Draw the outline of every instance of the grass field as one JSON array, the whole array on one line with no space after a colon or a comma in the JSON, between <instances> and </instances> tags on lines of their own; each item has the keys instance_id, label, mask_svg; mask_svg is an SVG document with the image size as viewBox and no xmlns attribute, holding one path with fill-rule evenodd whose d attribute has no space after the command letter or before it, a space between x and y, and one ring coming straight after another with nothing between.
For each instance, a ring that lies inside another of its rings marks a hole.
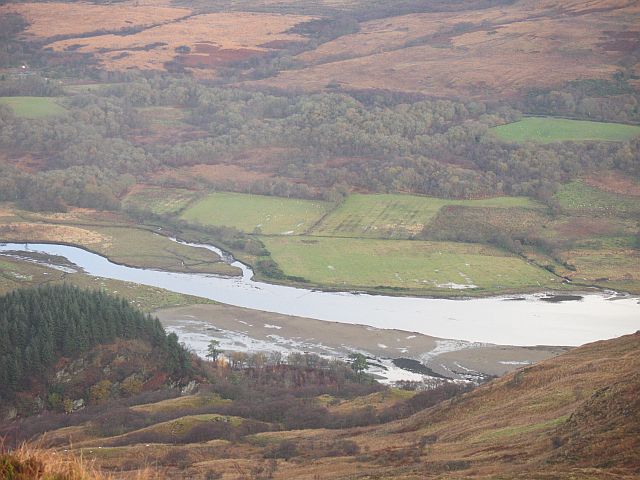
<instances>
[{"instance_id":1,"label":"grass field","mask_svg":"<svg viewBox=\"0 0 640 480\"><path fill-rule=\"evenodd\" d=\"M621 215L636 214L640 212L640 201L639 197L627 196L604 191L600 189L589 186L580 181L574 181L564 185L555 195L562 207L568 210L593 214L604 215Z\"/></svg>"},{"instance_id":2,"label":"grass field","mask_svg":"<svg viewBox=\"0 0 640 480\"><path fill-rule=\"evenodd\" d=\"M311 237L264 237L263 241L275 260L286 274L303 277L313 283L342 287L363 287L370 288L380 286L421 291L438 291L451 293L460 290L469 292L478 291L489 292L501 290L535 288L555 286L560 284L551 274L516 257L507 255L494 248L474 244L393 240L327 238Z\"/></svg>"},{"instance_id":3,"label":"grass field","mask_svg":"<svg viewBox=\"0 0 640 480\"><path fill-rule=\"evenodd\" d=\"M450 200L408 195L384 194L382 195L351 195L339 207L324 218L321 223L313 229L312 234L320 236L334 236L407 239L421 232L423 228L439 211L441 207L448 205L460 205L474 207L517 208L537 208L538 204L525 197L502 197L477 200Z\"/></svg>"},{"instance_id":4,"label":"grass field","mask_svg":"<svg viewBox=\"0 0 640 480\"><path fill-rule=\"evenodd\" d=\"M190 247L176 243L165 237L143 229L128 227L105 227L85 225L69 225L28 222L11 222L5 225L0 224L0 238L4 241L35 242L62 242L79 246L107 257L114 262L142 268L160 269L177 272L209 273L235 275L240 273L239 269L222 262L216 254L206 249Z\"/></svg>"},{"instance_id":5,"label":"grass field","mask_svg":"<svg viewBox=\"0 0 640 480\"><path fill-rule=\"evenodd\" d=\"M427 226L420 238L424 239L441 240L469 239L486 240L499 231L511 235L521 236L547 226L551 219L545 210L541 209L537 210L526 208L501 208L454 206L442 208Z\"/></svg>"},{"instance_id":6,"label":"grass field","mask_svg":"<svg viewBox=\"0 0 640 480\"><path fill-rule=\"evenodd\" d=\"M95 250L105 255L113 261L127 265L175 271L229 274L237 273L237 269L222 262L216 254L203 248L195 248L175 243L163 236L154 234L148 231L134 228L108 228L98 227L93 230L105 239L93 247Z\"/></svg>"},{"instance_id":7,"label":"grass field","mask_svg":"<svg viewBox=\"0 0 640 480\"><path fill-rule=\"evenodd\" d=\"M233 227L249 233L256 231L266 234L302 234L319 220L329 208L330 204L326 202L232 193L214 193L198 201L187 209L182 215L182 219L198 222L204 225L221 225Z\"/></svg>"},{"instance_id":8,"label":"grass field","mask_svg":"<svg viewBox=\"0 0 640 480\"><path fill-rule=\"evenodd\" d=\"M157 214L177 214L187 207L197 196L197 192L185 189L171 188L164 188L152 186L140 186L135 188L127 195L123 201L124 208L137 208L147 210Z\"/></svg>"},{"instance_id":9,"label":"grass field","mask_svg":"<svg viewBox=\"0 0 640 480\"><path fill-rule=\"evenodd\" d=\"M9 106L17 116L28 118L40 118L44 117L64 114L66 109L59 105L54 98L48 97L41 97L20 96L16 97L0 97L0 104Z\"/></svg>"},{"instance_id":10,"label":"grass field","mask_svg":"<svg viewBox=\"0 0 640 480\"><path fill-rule=\"evenodd\" d=\"M554 118L529 117L514 123L494 127L493 130L499 138L507 141L516 142L531 141L541 143L548 143L560 141L584 141L588 140L603 141L626 141L640 134L640 126L573 120Z\"/></svg>"},{"instance_id":11,"label":"grass field","mask_svg":"<svg viewBox=\"0 0 640 480\"><path fill-rule=\"evenodd\" d=\"M640 250L621 246L617 248L599 248L595 249L579 248L563 252L566 259L576 268L576 272L569 272L568 276L575 282L587 284L597 284L607 288L635 293L640 292Z\"/></svg>"}]
</instances>

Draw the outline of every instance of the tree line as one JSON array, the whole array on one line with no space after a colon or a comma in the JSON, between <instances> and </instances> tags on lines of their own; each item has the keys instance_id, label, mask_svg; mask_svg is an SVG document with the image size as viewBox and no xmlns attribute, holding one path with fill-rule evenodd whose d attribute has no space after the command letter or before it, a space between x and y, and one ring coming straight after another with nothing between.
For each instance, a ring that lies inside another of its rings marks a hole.
<instances>
[{"instance_id":1,"label":"tree line","mask_svg":"<svg viewBox=\"0 0 640 480\"><path fill-rule=\"evenodd\" d=\"M640 95L629 83L629 76L620 70L611 80L595 79L578 80L569 82L561 88L551 89L537 89L530 91L520 104L519 108L530 113L571 117L590 120L621 122L640 122Z\"/></svg>"},{"instance_id":2,"label":"tree line","mask_svg":"<svg viewBox=\"0 0 640 480\"><path fill-rule=\"evenodd\" d=\"M190 355L180 344L175 334L167 335L157 318L146 315L129 305L126 300L108 295L101 291L89 291L66 285L41 287L30 289L19 289L0 297L0 399L9 400L16 392L29 389L34 383L42 380L49 369L62 357L75 357L97 345L113 342L117 338L146 340L161 351L165 369L171 375L182 377L190 368Z\"/></svg>"}]
</instances>

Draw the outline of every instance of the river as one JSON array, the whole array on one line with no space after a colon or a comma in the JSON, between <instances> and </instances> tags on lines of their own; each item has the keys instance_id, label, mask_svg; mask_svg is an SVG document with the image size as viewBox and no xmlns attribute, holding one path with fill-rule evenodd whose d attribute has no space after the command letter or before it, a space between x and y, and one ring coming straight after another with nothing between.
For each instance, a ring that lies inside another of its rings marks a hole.
<instances>
[{"instance_id":1,"label":"river","mask_svg":"<svg viewBox=\"0 0 640 480\"><path fill-rule=\"evenodd\" d=\"M115 264L101 256L76 247L52 244L0 243L0 252L28 251L64 257L89 275L138 283L205 298L232 305L272 312L337 322L403 330L444 338L509 345L559 345L576 346L592 341L611 338L640 330L640 304L638 298L607 292L582 295L579 300L556 302L544 301L545 294L451 300L447 299L384 296L345 292L327 292L277 285L254 281L251 269L239 262L227 259L243 270L243 277L227 277L201 274L177 273L131 267ZM220 253L220 249L207 245L192 245Z\"/></svg>"}]
</instances>

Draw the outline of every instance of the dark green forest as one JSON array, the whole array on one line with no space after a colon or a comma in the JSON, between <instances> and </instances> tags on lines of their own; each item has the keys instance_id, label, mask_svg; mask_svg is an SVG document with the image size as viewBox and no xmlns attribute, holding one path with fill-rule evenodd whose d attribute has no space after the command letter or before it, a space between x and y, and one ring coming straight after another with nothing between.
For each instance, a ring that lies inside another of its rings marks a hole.
<instances>
[{"instance_id":1,"label":"dark green forest","mask_svg":"<svg viewBox=\"0 0 640 480\"><path fill-rule=\"evenodd\" d=\"M100 291L89 291L66 285L16 290L0 298L0 400L9 400L18 391L28 390L35 383L42 380L49 369L62 357L73 358L97 345L113 342L116 338L145 340L160 350L166 371L179 378L189 370L190 354L180 345L175 334L167 335L158 320L135 309L122 299L110 296Z\"/></svg>"}]
</instances>

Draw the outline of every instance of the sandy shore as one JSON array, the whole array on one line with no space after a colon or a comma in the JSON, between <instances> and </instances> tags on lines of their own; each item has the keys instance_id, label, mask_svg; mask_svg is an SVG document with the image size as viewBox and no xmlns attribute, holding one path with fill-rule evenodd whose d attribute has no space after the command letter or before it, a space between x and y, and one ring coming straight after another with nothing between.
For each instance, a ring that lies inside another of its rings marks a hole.
<instances>
[{"instance_id":1,"label":"sandy shore","mask_svg":"<svg viewBox=\"0 0 640 480\"><path fill-rule=\"evenodd\" d=\"M390 360L401 358L418 360L436 373L453 378L470 378L489 375L500 375L528 364L534 363L566 351L566 347L519 347L467 342L433 337L413 332L324 321L278 314L220 304L205 304L163 309L155 313L167 329L177 333L188 346L201 355L205 354L208 341L214 338L220 341L222 349L246 351L280 351L286 354L293 351L310 352L342 358L355 351L363 352L378 359L378 363L384 367L375 371L390 380L419 379L420 375L395 367Z\"/></svg>"}]
</instances>

